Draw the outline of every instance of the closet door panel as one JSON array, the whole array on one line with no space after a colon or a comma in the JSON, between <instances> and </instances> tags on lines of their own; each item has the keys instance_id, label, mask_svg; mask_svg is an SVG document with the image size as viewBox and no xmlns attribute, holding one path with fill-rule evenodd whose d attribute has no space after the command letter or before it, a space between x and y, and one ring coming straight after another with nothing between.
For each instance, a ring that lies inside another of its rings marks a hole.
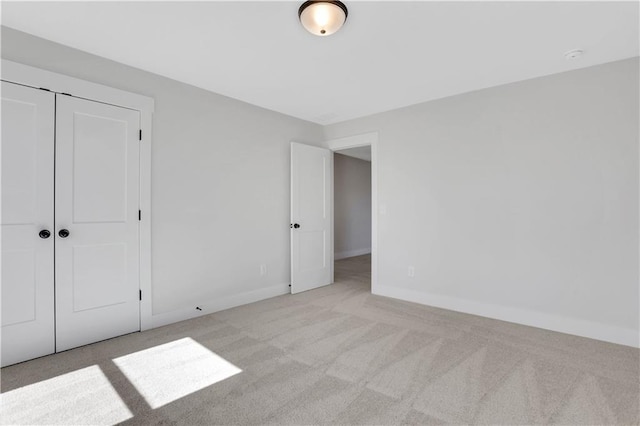
<instances>
[{"instance_id":1,"label":"closet door panel","mask_svg":"<svg viewBox=\"0 0 640 426\"><path fill-rule=\"evenodd\" d=\"M139 248L138 239L139 177L139 112L110 105L59 95L57 99L56 158L56 324L57 350L63 350L139 330ZM65 237L58 233L66 229L69 234Z\"/></svg>"},{"instance_id":2,"label":"closet door panel","mask_svg":"<svg viewBox=\"0 0 640 426\"><path fill-rule=\"evenodd\" d=\"M48 238L39 237L40 231L46 230L53 234L54 216L54 126L55 98L53 93L10 83L2 82L2 189L2 244L1 325L1 363L4 366L55 352L54 317L54 240L51 234Z\"/></svg>"}]
</instances>

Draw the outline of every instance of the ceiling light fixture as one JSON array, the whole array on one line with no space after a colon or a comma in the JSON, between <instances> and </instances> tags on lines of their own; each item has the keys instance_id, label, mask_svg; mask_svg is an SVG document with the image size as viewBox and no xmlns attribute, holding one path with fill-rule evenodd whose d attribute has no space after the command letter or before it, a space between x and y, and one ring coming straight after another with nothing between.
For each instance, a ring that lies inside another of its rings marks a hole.
<instances>
[{"instance_id":1,"label":"ceiling light fixture","mask_svg":"<svg viewBox=\"0 0 640 426\"><path fill-rule=\"evenodd\" d=\"M300 7L298 13L300 21L305 28L311 33L318 36L328 36L338 31L342 26L346 20L348 13L347 7L340 1L315 0L305 1Z\"/></svg>"}]
</instances>

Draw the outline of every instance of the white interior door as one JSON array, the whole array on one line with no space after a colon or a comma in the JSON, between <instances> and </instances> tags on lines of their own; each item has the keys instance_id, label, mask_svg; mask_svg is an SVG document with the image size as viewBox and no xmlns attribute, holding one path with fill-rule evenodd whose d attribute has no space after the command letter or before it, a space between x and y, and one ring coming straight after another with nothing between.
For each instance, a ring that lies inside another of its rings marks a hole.
<instances>
[{"instance_id":1,"label":"white interior door","mask_svg":"<svg viewBox=\"0 0 640 426\"><path fill-rule=\"evenodd\" d=\"M140 117L137 111L57 94L56 125L56 233L56 349L59 351L139 330L139 246L138 242L139 176L139 141Z\"/></svg>"},{"instance_id":2,"label":"white interior door","mask_svg":"<svg viewBox=\"0 0 640 426\"><path fill-rule=\"evenodd\" d=\"M54 188L54 93L2 82L2 143L1 147L2 167L2 203L1 230L2 234L1 333L1 362L3 366L52 353L55 349L54 330L54 260L53 216Z\"/></svg>"},{"instance_id":3,"label":"white interior door","mask_svg":"<svg viewBox=\"0 0 640 426\"><path fill-rule=\"evenodd\" d=\"M291 142L291 293L297 293L333 283L333 252L332 223L333 219L332 202L333 160L332 152L326 149Z\"/></svg>"}]
</instances>

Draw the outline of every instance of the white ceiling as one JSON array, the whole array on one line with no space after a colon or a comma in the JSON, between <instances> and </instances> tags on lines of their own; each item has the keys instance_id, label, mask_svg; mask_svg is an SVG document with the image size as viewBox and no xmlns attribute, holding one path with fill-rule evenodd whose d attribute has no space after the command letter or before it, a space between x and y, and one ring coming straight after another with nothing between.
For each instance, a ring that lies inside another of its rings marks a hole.
<instances>
[{"instance_id":1,"label":"white ceiling","mask_svg":"<svg viewBox=\"0 0 640 426\"><path fill-rule=\"evenodd\" d=\"M299 2L2 2L2 24L32 34L276 111L322 124L328 124L469 91L631 57L639 55L638 2L372 2L346 1L350 14L343 29L329 37L317 37L305 32L296 17ZM575 48L584 49L585 55L577 60L567 61L562 53Z\"/></svg>"},{"instance_id":2,"label":"white ceiling","mask_svg":"<svg viewBox=\"0 0 640 426\"><path fill-rule=\"evenodd\" d=\"M340 154L359 159L369 162L371 162L371 146L363 146L359 147L351 148L335 151L335 153Z\"/></svg>"}]
</instances>

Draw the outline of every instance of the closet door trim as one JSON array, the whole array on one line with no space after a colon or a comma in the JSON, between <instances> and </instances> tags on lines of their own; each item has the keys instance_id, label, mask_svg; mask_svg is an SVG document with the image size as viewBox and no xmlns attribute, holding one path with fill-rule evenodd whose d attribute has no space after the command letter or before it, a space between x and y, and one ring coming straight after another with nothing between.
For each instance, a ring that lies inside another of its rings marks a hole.
<instances>
[{"instance_id":1,"label":"closet door trim","mask_svg":"<svg viewBox=\"0 0 640 426\"><path fill-rule=\"evenodd\" d=\"M140 320L141 330L153 329L151 258L151 155L152 117L154 110L154 99L149 97L37 68L3 59L1 63L1 80L39 89L136 110L140 112L141 139L140 144L140 186L139 203L141 212L139 232L140 252L140 288L141 292L140 311Z\"/></svg>"}]
</instances>

